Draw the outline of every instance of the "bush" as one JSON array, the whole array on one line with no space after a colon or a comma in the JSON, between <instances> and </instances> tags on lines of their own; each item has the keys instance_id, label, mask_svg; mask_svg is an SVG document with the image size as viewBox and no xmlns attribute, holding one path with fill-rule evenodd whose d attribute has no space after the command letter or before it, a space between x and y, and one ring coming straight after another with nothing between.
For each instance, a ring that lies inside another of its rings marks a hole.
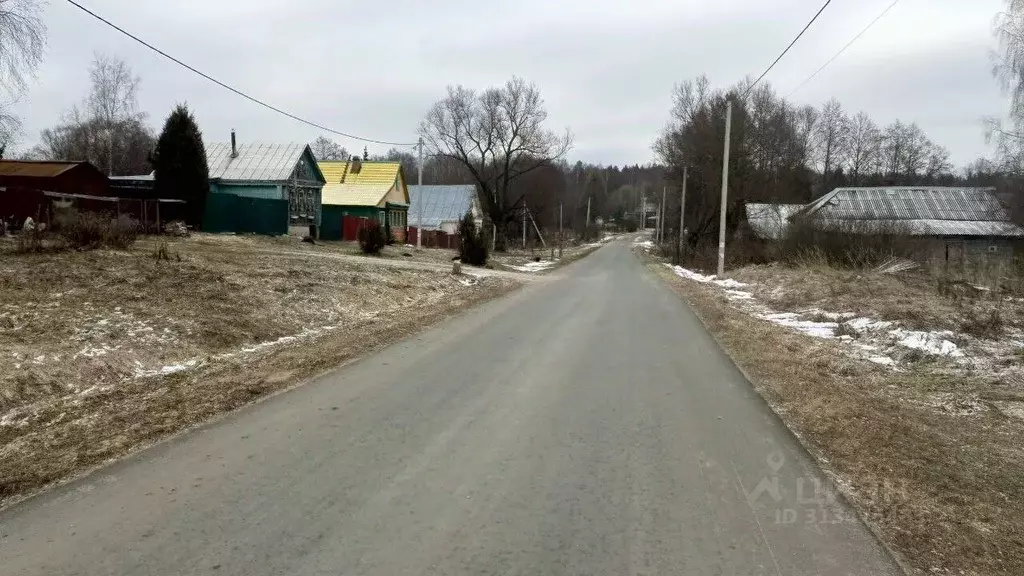
<instances>
[{"instance_id":1,"label":"bush","mask_svg":"<svg viewBox=\"0 0 1024 576\"><path fill-rule=\"evenodd\" d=\"M109 221L109 225L106 231L104 242L107 246L120 249L129 249L136 241L138 237L140 229L140 225L138 221L126 215L121 215L117 219Z\"/></svg>"},{"instance_id":2,"label":"bush","mask_svg":"<svg viewBox=\"0 0 1024 576\"><path fill-rule=\"evenodd\" d=\"M358 236L358 242L363 253L368 254L379 254L387 243L384 229L377 220L369 220L359 229Z\"/></svg>"},{"instance_id":3,"label":"bush","mask_svg":"<svg viewBox=\"0 0 1024 576\"><path fill-rule=\"evenodd\" d=\"M637 221L631 218L626 218L619 221L619 225L622 231L629 233L634 233L639 229Z\"/></svg>"},{"instance_id":4,"label":"bush","mask_svg":"<svg viewBox=\"0 0 1024 576\"><path fill-rule=\"evenodd\" d=\"M89 212L78 212L72 209L58 211L55 220L62 238L69 247L80 250L90 250L105 246L121 249L128 249L137 239L140 228L137 220L125 215L112 219L108 214Z\"/></svg>"},{"instance_id":5,"label":"bush","mask_svg":"<svg viewBox=\"0 0 1024 576\"><path fill-rule=\"evenodd\" d=\"M384 232L386 240L386 245L394 245L396 241L395 240L392 229L390 223L390 217L385 220Z\"/></svg>"},{"instance_id":6,"label":"bush","mask_svg":"<svg viewBox=\"0 0 1024 576\"><path fill-rule=\"evenodd\" d=\"M488 258L488 250L487 243L482 231L478 230L474 219L471 213L467 212L460 221L459 228L460 243L459 250L460 259L465 263L476 266L484 266Z\"/></svg>"},{"instance_id":7,"label":"bush","mask_svg":"<svg viewBox=\"0 0 1024 576\"><path fill-rule=\"evenodd\" d=\"M895 257L913 257L914 245L908 230L896 224L865 221L851 221L824 226L817 222L792 222L785 237L774 246L776 259L791 264L796 264L807 260L822 261L833 267L846 268L868 268L875 267Z\"/></svg>"}]
</instances>

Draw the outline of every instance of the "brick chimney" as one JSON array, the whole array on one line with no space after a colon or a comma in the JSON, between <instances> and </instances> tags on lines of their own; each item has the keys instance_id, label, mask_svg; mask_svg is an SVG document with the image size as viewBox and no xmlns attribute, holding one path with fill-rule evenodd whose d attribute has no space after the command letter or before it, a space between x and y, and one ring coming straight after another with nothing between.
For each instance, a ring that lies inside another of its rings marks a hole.
<instances>
[{"instance_id":1,"label":"brick chimney","mask_svg":"<svg viewBox=\"0 0 1024 576\"><path fill-rule=\"evenodd\" d=\"M350 172L354 174L360 173L362 160L357 155L353 155L350 163L351 167Z\"/></svg>"}]
</instances>

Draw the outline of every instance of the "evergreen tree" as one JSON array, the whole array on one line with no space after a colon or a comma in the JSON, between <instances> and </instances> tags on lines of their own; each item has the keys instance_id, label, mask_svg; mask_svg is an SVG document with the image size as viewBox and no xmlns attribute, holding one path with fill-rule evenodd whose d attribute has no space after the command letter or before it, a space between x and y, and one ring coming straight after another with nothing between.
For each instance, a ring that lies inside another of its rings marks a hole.
<instances>
[{"instance_id":1,"label":"evergreen tree","mask_svg":"<svg viewBox=\"0 0 1024 576\"><path fill-rule=\"evenodd\" d=\"M178 105L172 112L166 121L157 143L152 159L155 175L154 187L157 198L172 198L185 200L187 204L188 223L197 227L201 226L209 187L209 170L201 133L192 115L185 105Z\"/></svg>"}]
</instances>

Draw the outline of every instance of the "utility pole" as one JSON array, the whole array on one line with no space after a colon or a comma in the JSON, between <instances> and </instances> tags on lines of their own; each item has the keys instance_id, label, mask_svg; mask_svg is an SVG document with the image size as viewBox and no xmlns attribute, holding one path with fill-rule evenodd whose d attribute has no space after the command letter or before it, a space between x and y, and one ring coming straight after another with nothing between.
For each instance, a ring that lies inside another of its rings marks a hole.
<instances>
[{"instance_id":1,"label":"utility pole","mask_svg":"<svg viewBox=\"0 0 1024 576\"><path fill-rule=\"evenodd\" d=\"M725 257L726 233L726 219L730 146L732 111L732 103L730 99L727 103L725 135L721 197L719 238L717 272L718 277L724 275Z\"/></svg>"},{"instance_id":2,"label":"utility pole","mask_svg":"<svg viewBox=\"0 0 1024 576\"><path fill-rule=\"evenodd\" d=\"M646 230L646 198L641 190L640 207L641 211L640 218L640 228L642 232Z\"/></svg>"},{"instance_id":3,"label":"utility pole","mask_svg":"<svg viewBox=\"0 0 1024 576\"><path fill-rule=\"evenodd\" d=\"M591 211L591 199L592 198L588 197L587 207L586 224L586 234L590 235L589 234L590 221Z\"/></svg>"},{"instance_id":4,"label":"utility pole","mask_svg":"<svg viewBox=\"0 0 1024 576\"><path fill-rule=\"evenodd\" d=\"M523 249L525 250L527 242L527 207L524 199L522 211L522 241Z\"/></svg>"},{"instance_id":5,"label":"utility pole","mask_svg":"<svg viewBox=\"0 0 1024 576\"><path fill-rule=\"evenodd\" d=\"M661 207L660 230L660 242L664 244L666 221L665 223L666 211L666 201L667 187L663 185L663 191Z\"/></svg>"},{"instance_id":6,"label":"utility pole","mask_svg":"<svg viewBox=\"0 0 1024 576\"><path fill-rule=\"evenodd\" d=\"M423 139L421 136L418 141L418 196L417 219L417 249L422 248L423 216L423 207L425 202L423 184Z\"/></svg>"},{"instance_id":7,"label":"utility pole","mask_svg":"<svg viewBox=\"0 0 1024 576\"><path fill-rule=\"evenodd\" d=\"M558 243L558 256L561 260L563 249L563 205L560 201L559 208L559 227L558 232L559 236Z\"/></svg>"},{"instance_id":8,"label":"utility pole","mask_svg":"<svg viewBox=\"0 0 1024 576\"><path fill-rule=\"evenodd\" d=\"M679 247L680 261L681 259L681 255L685 247L685 213L686 197L688 173L688 166L684 165L684 170L681 194L681 200L679 232Z\"/></svg>"}]
</instances>

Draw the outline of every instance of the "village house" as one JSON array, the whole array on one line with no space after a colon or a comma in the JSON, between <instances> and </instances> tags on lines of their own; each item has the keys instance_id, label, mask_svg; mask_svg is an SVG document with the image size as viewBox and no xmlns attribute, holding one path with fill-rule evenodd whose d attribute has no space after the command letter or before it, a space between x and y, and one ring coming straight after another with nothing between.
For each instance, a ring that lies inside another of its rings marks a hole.
<instances>
[{"instance_id":1,"label":"village house","mask_svg":"<svg viewBox=\"0 0 1024 576\"><path fill-rule=\"evenodd\" d=\"M355 240L361 219L373 219L390 228L393 238L404 243L406 236L410 199L404 173L400 163L367 161L355 157L345 161L320 161L318 165L326 180L322 195L323 225L322 238Z\"/></svg>"},{"instance_id":2,"label":"village house","mask_svg":"<svg viewBox=\"0 0 1024 576\"><path fill-rule=\"evenodd\" d=\"M321 220L321 193L326 181L308 145L302 144L264 144L254 143L238 144L233 131L231 143L206 143L210 190L204 215L203 230L214 232L247 232L272 235L289 234L318 236Z\"/></svg>"}]
</instances>

